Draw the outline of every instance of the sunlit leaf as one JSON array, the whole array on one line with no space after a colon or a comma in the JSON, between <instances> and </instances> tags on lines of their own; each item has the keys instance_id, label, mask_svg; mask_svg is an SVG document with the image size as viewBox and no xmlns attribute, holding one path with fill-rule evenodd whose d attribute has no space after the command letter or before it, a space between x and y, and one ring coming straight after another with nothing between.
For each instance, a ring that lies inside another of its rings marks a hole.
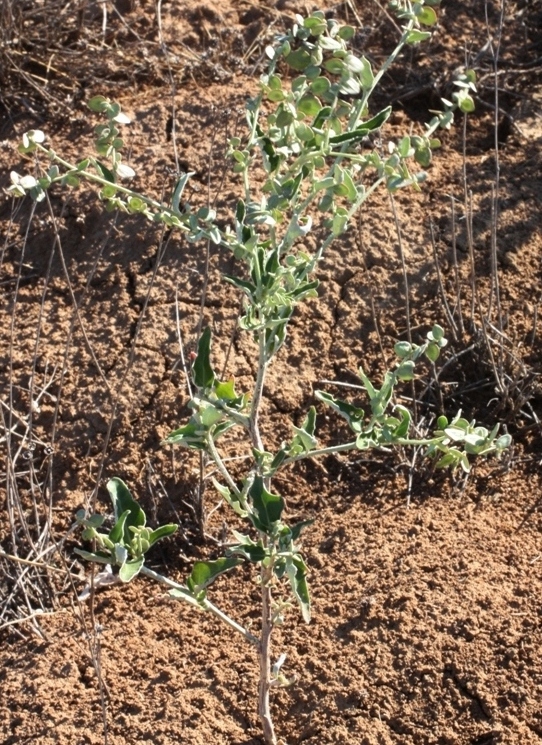
<instances>
[{"instance_id":1,"label":"sunlit leaf","mask_svg":"<svg viewBox=\"0 0 542 745\"><path fill-rule=\"evenodd\" d=\"M144 558L143 556L126 562L120 567L119 573L119 577L122 582L126 583L130 582L133 578L137 576L144 564Z\"/></svg>"},{"instance_id":2,"label":"sunlit leaf","mask_svg":"<svg viewBox=\"0 0 542 745\"><path fill-rule=\"evenodd\" d=\"M268 554L265 548L259 544L253 543L246 543L229 546L227 550L228 555L236 556L240 556L254 563L260 563Z\"/></svg>"},{"instance_id":3,"label":"sunlit leaf","mask_svg":"<svg viewBox=\"0 0 542 745\"><path fill-rule=\"evenodd\" d=\"M420 11L417 15L418 21L423 25L427 26L431 26L437 23L437 15L431 7L425 6L420 9Z\"/></svg>"},{"instance_id":4,"label":"sunlit leaf","mask_svg":"<svg viewBox=\"0 0 542 745\"><path fill-rule=\"evenodd\" d=\"M174 534L178 530L178 525L172 524L168 524L160 527L150 532L149 541L151 545L154 545L157 541Z\"/></svg>"},{"instance_id":5,"label":"sunlit leaf","mask_svg":"<svg viewBox=\"0 0 542 745\"><path fill-rule=\"evenodd\" d=\"M317 97L311 94L305 94L299 101L297 105L298 110L302 113L308 116L316 116L321 108L321 104Z\"/></svg>"},{"instance_id":6,"label":"sunlit leaf","mask_svg":"<svg viewBox=\"0 0 542 745\"><path fill-rule=\"evenodd\" d=\"M104 552L89 552L75 547L74 552L85 560L90 561L106 564L110 564L112 559L111 554Z\"/></svg>"},{"instance_id":7,"label":"sunlit leaf","mask_svg":"<svg viewBox=\"0 0 542 745\"><path fill-rule=\"evenodd\" d=\"M310 52L306 49L302 47L294 51L290 52L285 58L288 65L294 69L302 72L311 62L311 57Z\"/></svg>"},{"instance_id":8,"label":"sunlit leaf","mask_svg":"<svg viewBox=\"0 0 542 745\"><path fill-rule=\"evenodd\" d=\"M351 39L355 36L355 30L352 26L346 25L340 28L337 33L337 36L345 41L349 41Z\"/></svg>"},{"instance_id":9,"label":"sunlit leaf","mask_svg":"<svg viewBox=\"0 0 542 745\"><path fill-rule=\"evenodd\" d=\"M284 508L284 500L280 495L272 494L265 488L262 476L256 476L249 491L249 495L255 511L255 519L256 527L264 532L269 533L280 519Z\"/></svg>"},{"instance_id":10,"label":"sunlit leaf","mask_svg":"<svg viewBox=\"0 0 542 745\"><path fill-rule=\"evenodd\" d=\"M225 557L212 561L199 561L194 564L192 571L186 582L188 589L196 595L213 583L217 577L242 563L242 559L231 557Z\"/></svg>"},{"instance_id":11,"label":"sunlit leaf","mask_svg":"<svg viewBox=\"0 0 542 745\"><path fill-rule=\"evenodd\" d=\"M336 398L330 394L320 391L315 392L316 397L324 403L329 406L346 419L353 431L359 432L364 415L363 409L361 409L349 403Z\"/></svg>"},{"instance_id":12,"label":"sunlit leaf","mask_svg":"<svg viewBox=\"0 0 542 745\"><path fill-rule=\"evenodd\" d=\"M121 163L117 165L116 170L117 175L122 179L128 179L133 178L136 174L134 170L129 166L125 164Z\"/></svg>"},{"instance_id":13,"label":"sunlit leaf","mask_svg":"<svg viewBox=\"0 0 542 745\"><path fill-rule=\"evenodd\" d=\"M129 117L125 114L121 112L120 112L111 118L111 120L117 123L125 124L129 124L131 121Z\"/></svg>"},{"instance_id":14,"label":"sunlit leaf","mask_svg":"<svg viewBox=\"0 0 542 745\"><path fill-rule=\"evenodd\" d=\"M311 614L310 597L307 580L307 568L302 558L298 554L286 559L286 572L288 576L293 593L300 607L303 619L308 624L311 619Z\"/></svg>"},{"instance_id":15,"label":"sunlit leaf","mask_svg":"<svg viewBox=\"0 0 542 745\"><path fill-rule=\"evenodd\" d=\"M131 526L136 527L143 527L146 522L146 517L144 512L139 505L133 498L126 484L119 478L114 477L107 484L107 488L113 505L116 521L120 520L124 513L128 513L123 524L123 529L122 542L127 546L130 542L132 535L129 529Z\"/></svg>"},{"instance_id":16,"label":"sunlit leaf","mask_svg":"<svg viewBox=\"0 0 542 745\"><path fill-rule=\"evenodd\" d=\"M215 380L215 375L210 362L211 328L207 326L202 333L198 345L198 352L192 368L193 377L195 385L201 388L211 388Z\"/></svg>"},{"instance_id":17,"label":"sunlit leaf","mask_svg":"<svg viewBox=\"0 0 542 745\"><path fill-rule=\"evenodd\" d=\"M105 164L98 160L94 161L96 169L98 170L100 176L101 176L112 184L114 184L116 181L115 175Z\"/></svg>"},{"instance_id":18,"label":"sunlit leaf","mask_svg":"<svg viewBox=\"0 0 542 745\"><path fill-rule=\"evenodd\" d=\"M205 440L205 433L201 426L191 422L171 432L164 440L165 444L177 445L181 445L201 450L205 450L207 446Z\"/></svg>"},{"instance_id":19,"label":"sunlit leaf","mask_svg":"<svg viewBox=\"0 0 542 745\"><path fill-rule=\"evenodd\" d=\"M431 32L421 31L414 29L408 33L406 40L406 44L417 44L431 38Z\"/></svg>"}]
</instances>

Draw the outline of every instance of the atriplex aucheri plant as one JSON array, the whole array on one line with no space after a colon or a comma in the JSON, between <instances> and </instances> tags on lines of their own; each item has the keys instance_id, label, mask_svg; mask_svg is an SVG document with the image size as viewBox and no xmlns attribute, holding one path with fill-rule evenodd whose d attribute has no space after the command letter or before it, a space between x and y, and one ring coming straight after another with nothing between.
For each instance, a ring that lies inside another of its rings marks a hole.
<instances>
[{"instance_id":1,"label":"atriplex aucheri plant","mask_svg":"<svg viewBox=\"0 0 542 745\"><path fill-rule=\"evenodd\" d=\"M435 324L421 345L401 341L394 347L399 360L378 389L360 368L359 377L371 407L368 415L356 405L319 391L315 396L346 420L353 435L347 442L320 447L316 438L316 409L312 406L300 426L292 426L293 437L271 453L262 439L259 420L267 368L285 340L288 324L299 301L316 295L315 269L328 246L346 230L356 212L381 184L392 192L408 186L418 189L426 174L416 166L427 167L439 142L434 133L453 124L454 110L472 111L474 76L469 70L454 81L458 91L426 125L425 132L383 144L381 130L392 112L391 106L370 115L370 100L382 77L405 45L422 43L431 33L423 28L435 24L438 0L411 2L399 0L391 5L403 25L398 45L376 73L366 57L357 55L349 45L356 31L316 12L306 19L298 15L292 29L266 50L270 61L258 96L247 103L248 134L231 140L229 154L244 184L244 198L238 201L233 228L219 229L214 211L206 207L194 211L181 198L191 173L181 175L168 203L159 202L120 183L135 174L123 161L119 125L129 123L120 106L99 95L89 102L90 109L106 118L95 130L97 154L72 164L47 146L43 132L35 130L25 134L20 152L35 158L35 175L12 174L12 195L29 195L39 202L54 183L74 187L85 181L98 185L107 210L144 214L150 219L182 231L190 242L206 239L234 253L239 273L223 277L244 295L244 312L239 325L256 341L258 352L257 372L251 392L238 393L233 379L221 381L211 365L211 328L202 331L192 368L191 419L168 436L165 443L205 451L219 476L212 482L227 504L247 526L246 532L233 531L235 540L218 560L197 562L183 586L145 567L145 554L157 540L174 532L174 524L151 530L146 525L144 513L120 478L107 484L115 511L115 524L108 534L99 532L104 518L83 513L77 515L85 539L94 541L93 551L77 551L85 559L117 566L124 583L143 573L169 586L171 596L211 612L245 636L256 647L260 662L259 713L266 743L277 743L270 711L270 688L286 682L280 671L284 654L272 665L271 638L273 627L282 621L287 604L282 598L283 581L297 602L305 622L311 619L306 565L296 542L310 521L289 525L284 521L284 498L271 490L275 474L302 459L334 453L405 446L421 446L438 467L459 467L469 471L469 455L498 454L510 444L508 435L498 436L498 425L490 431L457 415L450 421L442 415L427 439L411 438L411 412L393 401L396 384L413 379L415 363L423 357L434 363L446 342L442 328ZM261 589L261 630L257 637L217 608L206 595L213 580L246 560L256 565ZM219 444L233 427L244 433L247 469L242 478L231 471ZM319 248L309 253L303 239L313 230ZM255 187L255 169L266 172L263 186ZM45 171L39 157L51 161ZM298 75L289 83L292 70Z\"/></svg>"}]
</instances>

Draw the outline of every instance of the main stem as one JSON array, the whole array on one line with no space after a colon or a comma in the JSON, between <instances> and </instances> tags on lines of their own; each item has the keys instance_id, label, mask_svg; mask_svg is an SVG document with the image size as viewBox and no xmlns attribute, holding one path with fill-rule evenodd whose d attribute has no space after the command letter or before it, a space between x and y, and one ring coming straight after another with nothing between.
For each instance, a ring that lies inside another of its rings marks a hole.
<instances>
[{"instance_id":1,"label":"main stem","mask_svg":"<svg viewBox=\"0 0 542 745\"><path fill-rule=\"evenodd\" d=\"M264 449L259 428L258 418L262 399L265 377L268 364L265 341L265 329L258 329L258 344L259 350L258 363L258 367L253 396L249 422L249 429L253 447L261 451Z\"/></svg>"},{"instance_id":2,"label":"main stem","mask_svg":"<svg viewBox=\"0 0 542 745\"><path fill-rule=\"evenodd\" d=\"M270 710L271 664L271 636L273 628L272 615L272 598L271 583L273 576L273 565L267 566L261 565L260 573L262 600L262 625L259 652L260 674L258 704L258 711L266 745L276 745L277 741ZM250 433L253 446L260 451L264 449L259 427L258 417L261 404L268 361L265 342L265 329L260 329L258 333L259 359L250 417ZM262 533L261 536L267 548L269 540L268 536ZM265 477L265 487L269 488L270 479Z\"/></svg>"},{"instance_id":3,"label":"main stem","mask_svg":"<svg viewBox=\"0 0 542 745\"><path fill-rule=\"evenodd\" d=\"M271 636L273 627L272 616L272 597L270 584L273 573L272 567L268 568L262 566L261 573L262 607L262 626L260 642L260 672L258 706L259 716L261 721L265 742L269 745L276 745L277 742L270 710L271 666Z\"/></svg>"}]
</instances>

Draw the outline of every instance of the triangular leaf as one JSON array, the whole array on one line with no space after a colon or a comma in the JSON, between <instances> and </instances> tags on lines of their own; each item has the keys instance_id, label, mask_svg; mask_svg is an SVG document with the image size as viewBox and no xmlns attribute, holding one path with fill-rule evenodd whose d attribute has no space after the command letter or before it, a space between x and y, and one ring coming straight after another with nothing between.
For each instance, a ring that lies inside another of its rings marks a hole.
<instances>
[{"instance_id":1,"label":"triangular leaf","mask_svg":"<svg viewBox=\"0 0 542 745\"><path fill-rule=\"evenodd\" d=\"M110 553L100 552L95 553L76 548L74 550L76 554L80 556L84 559L88 561L92 561L105 564L112 564L112 557Z\"/></svg>"},{"instance_id":2,"label":"triangular leaf","mask_svg":"<svg viewBox=\"0 0 542 745\"><path fill-rule=\"evenodd\" d=\"M286 443L283 443L281 448L273 458L269 467L270 473L274 473L277 470L288 455L289 448Z\"/></svg>"},{"instance_id":3,"label":"triangular leaf","mask_svg":"<svg viewBox=\"0 0 542 745\"><path fill-rule=\"evenodd\" d=\"M320 400L333 409L344 418L345 418L354 432L359 433L364 415L364 411L361 409L341 400L336 398L330 394L320 391L316 391L315 395Z\"/></svg>"},{"instance_id":4,"label":"triangular leaf","mask_svg":"<svg viewBox=\"0 0 542 745\"><path fill-rule=\"evenodd\" d=\"M228 282L237 287L245 291L251 297L256 290L256 286L252 283L234 276L230 275L223 275L224 279Z\"/></svg>"},{"instance_id":5,"label":"triangular leaf","mask_svg":"<svg viewBox=\"0 0 542 745\"><path fill-rule=\"evenodd\" d=\"M175 430L168 435L164 441L165 444L180 445L201 450L206 450L206 444L204 434L201 425L191 422Z\"/></svg>"},{"instance_id":6,"label":"triangular leaf","mask_svg":"<svg viewBox=\"0 0 542 745\"><path fill-rule=\"evenodd\" d=\"M309 410L305 419L300 428L294 426L295 436L292 445L299 444L305 452L309 451L317 446L317 441L314 435L316 420L316 410L313 405Z\"/></svg>"},{"instance_id":7,"label":"triangular leaf","mask_svg":"<svg viewBox=\"0 0 542 745\"><path fill-rule=\"evenodd\" d=\"M231 492L231 490L227 486L220 484L215 478L211 478L215 487L230 507L241 517L246 517L247 513L241 503L237 494Z\"/></svg>"},{"instance_id":8,"label":"triangular leaf","mask_svg":"<svg viewBox=\"0 0 542 745\"><path fill-rule=\"evenodd\" d=\"M134 577L138 575L144 563L144 557L142 556L138 558L130 561L125 562L121 567L119 571L119 577L123 583L127 583L131 581Z\"/></svg>"},{"instance_id":9,"label":"triangular leaf","mask_svg":"<svg viewBox=\"0 0 542 745\"><path fill-rule=\"evenodd\" d=\"M131 535L130 526L137 527L144 527L146 522L146 517L144 512L139 505L133 498L126 484L119 478L115 477L108 482L107 487L113 505L115 516L117 523L125 511L129 513L124 522L122 540L124 544L129 544L131 540Z\"/></svg>"},{"instance_id":10,"label":"triangular leaf","mask_svg":"<svg viewBox=\"0 0 542 745\"><path fill-rule=\"evenodd\" d=\"M198 343L198 353L193 365L193 376L195 385L200 388L211 388L215 380L215 375L210 363L211 328L207 327L203 332Z\"/></svg>"},{"instance_id":11,"label":"triangular leaf","mask_svg":"<svg viewBox=\"0 0 542 745\"><path fill-rule=\"evenodd\" d=\"M284 501L282 497L271 493L265 488L262 476L256 476L253 483L250 488L249 492L256 515L257 521L256 527L264 532L268 533L273 530L273 525L279 521L284 507Z\"/></svg>"},{"instance_id":12,"label":"triangular leaf","mask_svg":"<svg viewBox=\"0 0 542 745\"><path fill-rule=\"evenodd\" d=\"M121 543L123 539L124 535L124 528L126 520L130 514L130 510L125 510L116 522L114 526L109 533L109 539L114 543Z\"/></svg>"},{"instance_id":13,"label":"triangular leaf","mask_svg":"<svg viewBox=\"0 0 542 745\"><path fill-rule=\"evenodd\" d=\"M316 425L316 410L314 406L311 406L303 423L301 428L311 437L313 437L315 431Z\"/></svg>"},{"instance_id":14,"label":"triangular leaf","mask_svg":"<svg viewBox=\"0 0 542 745\"><path fill-rule=\"evenodd\" d=\"M403 438L407 436L409 429L411 421L411 414L409 410L405 407L397 403L394 410L398 412L401 417L401 423L396 428L394 432L394 436L398 438Z\"/></svg>"},{"instance_id":15,"label":"triangular leaf","mask_svg":"<svg viewBox=\"0 0 542 745\"><path fill-rule=\"evenodd\" d=\"M306 519L308 520L301 521L297 523L290 527L291 537L291 541L296 541L304 529L304 528L309 526L313 524L315 520L313 519Z\"/></svg>"},{"instance_id":16,"label":"triangular leaf","mask_svg":"<svg viewBox=\"0 0 542 745\"><path fill-rule=\"evenodd\" d=\"M108 181L113 184L116 184L115 174L110 170L99 160L95 160L95 166L98 171L100 176Z\"/></svg>"},{"instance_id":17,"label":"triangular leaf","mask_svg":"<svg viewBox=\"0 0 542 745\"><path fill-rule=\"evenodd\" d=\"M231 380L223 382L217 382L215 385L215 392L218 398L224 401L235 401L238 397L235 390L235 382L233 378Z\"/></svg>"},{"instance_id":18,"label":"triangular leaf","mask_svg":"<svg viewBox=\"0 0 542 745\"><path fill-rule=\"evenodd\" d=\"M182 174L177 183L173 192L172 199L172 209L176 212L180 212L180 201L185 187L188 181L191 176L195 175L195 172L188 172Z\"/></svg>"},{"instance_id":19,"label":"triangular leaf","mask_svg":"<svg viewBox=\"0 0 542 745\"><path fill-rule=\"evenodd\" d=\"M216 560L204 562L200 561L194 564L191 575L187 579L186 583L188 588L194 595L198 595L203 590L209 586L218 576L232 569L242 563L242 560L234 557L224 557Z\"/></svg>"},{"instance_id":20,"label":"triangular leaf","mask_svg":"<svg viewBox=\"0 0 542 745\"><path fill-rule=\"evenodd\" d=\"M311 617L310 598L307 580L307 568L301 556L297 555L287 559L286 569L292 590L295 597L299 604L303 618L306 623L310 623Z\"/></svg>"},{"instance_id":21,"label":"triangular leaf","mask_svg":"<svg viewBox=\"0 0 542 745\"><path fill-rule=\"evenodd\" d=\"M258 544L252 543L250 544L240 544L228 547L227 552L230 555L238 555L254 563L260 563L267 555L266 549Z\"/></svg>"},{"instance_id":22,"label":"triangular leaf","mask_svg":"<svg viewBox=\"0 0 542 745\"><path fill-rule=\"evenodd\" d=\"M168 524L158 528L150 532L149 541L152 546L159 540L165 537L167 537L173 534L178 530L178 526L174 524Z\"/></svg>"},{"instance_id":23,"label":"triangular leaf","mask_svg":"<svg viewBox=\"0 0 542 745\"><path fill-rule=\"evenodd\" d=\"M391 114L392 110L392 106L389 106L367 121L362 123L357 129L346 132L329 138L329 142L334 145L346 142L360 140L367 136L370 132L380 128L387 120Z\"/></svg>"}]
</instances>

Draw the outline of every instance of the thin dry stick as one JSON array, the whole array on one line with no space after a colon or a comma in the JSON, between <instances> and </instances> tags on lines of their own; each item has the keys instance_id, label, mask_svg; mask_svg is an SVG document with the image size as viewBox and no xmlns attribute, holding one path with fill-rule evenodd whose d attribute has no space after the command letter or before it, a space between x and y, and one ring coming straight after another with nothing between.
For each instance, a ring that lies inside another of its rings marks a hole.
<instances>
[{"instance_id":1,"label":"thin dry stick","mask_svg":"<svg viewBox=\"0 0 542 745\"><path fill-rule=\"evenodd\" d=\"M36 333L33 356L32 369L30 377L29 390L29 396L30 402L28 416L28 429L30 442L32 437L32 432L34 409L34 399L35 383L39 350L41 339L42 321L45 314L45 302L49 287L49 284L55 252L53 244L50 254L43 285L38 317L36 327ZM46 509L45 516L47 528L50 530L52 522L52 490L49 490L49 501L47 504L43 490L41 495ZM36 525L39 525L39 520L37 514L37 509L35 509L35 515Z\"/></svg>"},{"instance_id":2,"label":"thin dry stick","mask_svg":"<svg viewBox=\"0 0 542 745\"><path fill-rule=\"evenodd\" d=\"M489 322L491 319L491 309L493 297L495 300L497 318L498 330L503 334L503 321L498 268L497 243L498 211L498 198L495 186L492 184L491 191L492 219L491 242L491 280L490 301L487 316ZM499 345L499 363L498 367L500 380L504 379L504 345Z\"/></svg>"},{"instance_id":3,"label":"thin dry stick","mask_svg":"<svg viewBox=\"0 0 542 745\"><path fill-rule=\"evenodd\" d=\"M456 304L457 318L460 336L461 339L464 339L465 331L462 310L461 282L460 280L459 269L457 254L456 220L455 205L455 199L452 193L450 197L451 203L452 238L452 259L453 263L456 292Z\"/></svg>"},{"instance_id":4,"label":"thin dry stick","mask_svg":"<svg viewBox=\"0 0 542 745\"><path fill-rule=\"evenodd\" d=\"M474 331L477 327L475 315L476 306L481 311L477 289L476 276L476 272L472 223L472 193L468 186L466 145L467 141L467 116L463 115L462 143L462 168L463 186L465 227L470 263L471 295L471 327Z\"/></svg>"},{"instance_id":5,"label":"thin dry stick","mask_svg":"<svg viewBox=\"0 0 542 745\"><path fill-rule=\"evenodd\" d=\"M244 303L243 299L240 302L238 311L235 318L235 322L230 335L228 346L226 350L225 356L224 363L222 367L220 378L223 380L226 376L229 360L238 331L238 322L242 315Z\"/></svg>"},{"instance_id":6,"label":"thin dry stick","mask_svg":"<svg viewBox=\"0 0 542 745\"><path fill-rule=\"evenodd\" d=\"M475 311L478 309L481 321L483 313L477 287L476 265L474 251L473 228L473 221L472 192L465 183L465 219L466 233L470 265L471 293L471 329L476 330L478 326Z\"/></svg>"},{"instance_id":7,"label":"thin dry stick","mask_svg":"<svg viewBox=\"0 0 542 745\"><path fill-rule=\"evenodd\" d=\"M199 475L194 497L192 499L192 504L188 505L191 512L198 526L198 530L202 538L205 533L204 497L205 487L205 473L207 466L207 459L204 453L200 452L198 459ZM190 400L193 396L193 392L190 372L186 360L185 350L180 323L178 295L178 286L177 284L175 299L176 326L180 352L180 360L188 390ZM174 449L171 447L171 456L174 475L176 480L176 474L174 453ZM177 361L172 370L172 374L177 366Z\"/></svg>"},{"instance_id":8,"label":"thin dry stick","mask_svg":"<svg viewBox=\"0 0 542 745\"><path fill-rule=\"evenodd\" d=\"M381 4L378 0L372 0L377 5L380 10L386 17L393 27L398 34L401 34L402 30L393 17ZM362 25L364 24L359 24Z\"/></svg>"},{"instance_id":9,"label":"thin dry stick","mask_svg":"<svg viewBox=\"0 0 542 745\"><path fill-rule=\"evenodd\" d=\"M55 616L59 614L67 612L67 609L62 608L57 610L48 612L41 610L37 610L30 614L30 615L4 622L0 626L0 631L5 628L31 621L45 617L50 616Z\"/></svg>"},{"instance_id":10,"label":"thin dry stick","mask_svg":"<svg viewBox=\"0 0 542 745\"><path fill-rule=\"evenodd\" d=\"M166 62L169 80L171 97L171 135L176 173L179 174L180 170L177 141L176 122L176 105L175 101L176 93L176 86L171 63L169 49L164 40L162 22L162 0L157 0L156 8L156 12L158 35L158 41Z\"/></svg>"},{"instance_id":11,"label":"thin dry stick","mask_svg":"<svg viewBox=\"0 0 542 745\"><path fill-rule=\"evenodd\" d=\"M494 146L495 184L492 190L491 251L492 277L492 291L490 301L495 296L499 329L503 331L503 323L498 270L497 254L498 232L500 208L499 202L500 182L500 155L499 130L499 90L498 69L500 50L504 21L505 2L502 0L496 34L496 43L491 39L487 0L485 0L485 13L486 27L492 55L494 79ZM504 366L503 347L499 356L499 370L501 380L504 374ZM489 310L488 317L492 318Z\"/></svg>"},{"instance_id":12,"label":"thin dry stick","mask_svg":"<svg viewBox=\"0 0 542 745\"><path fill-rule=\"evenodd\" d=\"M471 269L471 289L472 293L471 308L471 321L474 331L480 330L484 338L485 347L488 354L496 383L500 393L504 392L502 386L498 373L491 342L488 336L487 329L487 321L486 316L483 310L477 287L476 276L476 270L474 254L474 246L472 220L473 220L472 195L472 191L468 189L465 196L467 236ZM475 315L475 309L477 310L480 320L480 326L477 325Z\"/></svg>"},{"instance_id":13,"label":"thin dry stick","mask_svg":"<svg viewBox=\"0 0 542 745\"><path fill-rule=\"evenodd\" d=\"M537 330L539 311L539 307L542 300L542 294L539 296L534 309L533 318L533 326L530 338L530 345L531 349L534 347L537 335Z\"/></svg>"},{"instance_id":14,"label":"thin dry stick","mask_svg":"<svg viewBox=\"0 0 542 745\"><path fill-rule=\"evenodd\" d=\"M453 314L450 308L445 291L440 268L440 263L436 246L433 221L430 219L430 229L431 241L436 271L437 273L437 281L446 316L455 340L457 340L457 326L453 317Z\"/></svg>"},{"instance_id":15,"label":"thin dry stick","mask_svg":"<svg viewBox=\"0 0 542 745\"><path fill-rule=\"evenodd\" d=\"M376 310L375 299L376 294L374 284L368 266L367 267L366 255L362 233L362 213L361 209L358 213L356 224L356 236L359 248L360 248L362 260L371 291L368 293L374 327L380 350L382 359L386 358Z\"/></svg>"},{"instance_id":16,"label":"thin dry stick","mask_svg":"<svg viewBox=\"0 0 542 745\"><path fill-rule=\"evenodd\" d=\"M53 572L61 573L65 576L65 571L60 569L57 567L50 566L49 564L43 562L30 560L15 556L0 550L0 557L6 558L12 561L15 561L22 564L40 568L45 568ZM78 575L72 575L77 579L79 579Z\"/></svg>"},{"instance_id":17,"label":"thin dry stick","mask_svg":"<svg viewBox=\"0 0 542 745\"><path fill-rule=\"evenodd\" d=\"M222 158L222 168L220 177L215 194L213 199L211 199L211 175L214 171L214 148L219 133L220 121L218 121L212 131L210 141L207 175L207 209L215 208L225 180L227 163L225 157ZM207 299L211 253L211 241L207 239L203 271L203 282L202 293L200 301L200 313L196 333L196 339L200 338L202 330L204 311L206 305ZM225 140L223 152L226 150L229 135L227 125L227 119L225 119L226 125L224 132L225 136Z\"/></svg>"},{"instance_id":18,"label":"thin dry stick","mask_svg":"<svg viewBox=\"0 0 542 745\"><path fill-rule=\"evenodd\" d=\"M410 343L412 342L411 322L409 289L408 274L406 264L402 233L398 217L394 198L392 193L389 191L389 197L397 238L403 278L405 307L406 315L406 322L407 338Z\"/></svg>"},{"instance_id":19,"label":"thin dry stick","mask_svg":"<svg viewBox=\"0 0 542 745\"><path fill-rule=\"evenodd\" d=\"M111 388L108 379L103 371L87 333L85 324L80 313L81 300L88 290L90 281L87 281L87 285L79 301L76 299L62 247L58 225L48 194L46 196L47 203L51 217L58 252L74 312L74 320L76 320L83 336L87 349L92 358L94 364L107 391L111 394ZM62 217L69 203L65 201L60 217ZM95 261L93 269L98 265ZM70 340L72 330L74 329L70 328Z\"/></svg>"},{"instance_id":20,"label":"thin dry stick","mask_svg":"<svg viewBox=\"0 0 542 745\"><path fill-rule=\"evenodd\" d=\"M401 228L398 217L393 193L389 192L389 198L398 242L399 252L403 277L405 306L407 337L409 343L412 343L411 319L408 274L407 269ZM417 399L415 389L415 381L411 380L411 386L412 394L414 419L417 419Z\"/></svg>"},{"instance_id":21,"label":"thin dry stick","mask_svg":"<svg viewBox=\"0 0 542 745\"><path fill-rule=\"evenodd\" d=\"M175 371L180 360L182 369L184 374L189 396L191 398L193 397L193 393L190 374L186 359L185 350L185 345L182 336L179 309L179 299L178 295L179 291L179 282L175 289L175 307L176 329L179 348L179 360L174 365L171 372L171 376Z\"/></svg>"},{"instance_id":22,"label":"thin dry stick","mask_svg":"<svg viewBox=\"0 0 542 745\"><path fill-rule=\"evenodd\" d=\"M6 422L2 409L2 422L5 430L7 455L6 466L6 496L7 508L10 526L13 554L18 555L18 538L17 523L21 527L31 550L36 548L34 542L19 495L16 474L16 461L22 449L20 446L14 456L12 445L12 432L14 427L13 416L15 409L14 394L15 388L14 365L13 367L16 332L16 311L24 261L24 256L32 221L36 208L35 202L31 207L26 231L23 241L15 286L13 292L13 310L11 317L8 356L9 360L8 369L9 382L8 405L8 418ZM32 611L26 587L22 587L26 606ZM25 436L28 436L28 425L25 421Z\"/></svg>"}]
</instances>

